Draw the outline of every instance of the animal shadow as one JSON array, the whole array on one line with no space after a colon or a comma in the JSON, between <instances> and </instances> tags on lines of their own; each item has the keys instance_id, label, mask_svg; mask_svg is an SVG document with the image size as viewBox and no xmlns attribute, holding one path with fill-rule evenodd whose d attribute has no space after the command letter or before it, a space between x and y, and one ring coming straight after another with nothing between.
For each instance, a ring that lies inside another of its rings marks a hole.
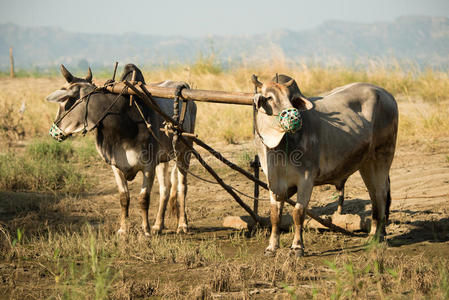
<instances>
[{"instance_id":1,"label":"animal shadow","mask_svg":"<svg viewBox=\"0 0 449 300\"><path fill-rule=\"evenodd\" d=\"M53 194L17 192L0 192L0 226L2 226L12 233L14 233L19 229L25 232L27 236L38 234L40 232L65 227L69 227L73 228L80 227L87 223L93 224L101 222L98 218L85 216L87 214L72 214L69 208L67 209L62 201L77 201L72 199L68 199L63 196L57 196Z\"/></svg>"},{"instance_id":2,"label":"animal shadow","mask_svg":"<svg viewBox=\"0 0 449 300\"><path fill-rule=\"evenodd\" d=\"M343 206L343 214L349 214L370 215L371 213L371 205L370 207L371 201L363 199L358 198L353 199L345 199ZM320 207L313 207L312 210L315 213L322 215L332 215L337 209L338 205L337 201L332 201L334 202L329 203L324 206Z\"/></svg>"},{"instance_id":3,"label":"animal shadow","mask_svg":"<svg viewBox=\"0 0 449 300\"><path fill-rule=\"evenodd\" d=\"M399 247L405 245L409 245L422 242L440 243L449 241L449 217L445 217L438 220L424 220L413 221L407 224L413 228L409 231L403 234L395 236L388 240L390 246L395 247Z\"/></svg>"}]
</instances>

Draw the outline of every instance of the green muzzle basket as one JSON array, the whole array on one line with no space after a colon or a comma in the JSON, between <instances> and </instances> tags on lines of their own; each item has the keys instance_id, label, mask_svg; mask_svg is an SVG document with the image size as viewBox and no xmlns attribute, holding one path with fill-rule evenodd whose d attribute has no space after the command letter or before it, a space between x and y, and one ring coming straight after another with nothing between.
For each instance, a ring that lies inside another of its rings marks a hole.
<instances>
[{"instance_id":1,"label":"green muzzle basket","mask_svg":"<svg viewBox=\"0 0 449 300\"><path fill-rule=\"evenodd\" d=\"M49 135L55 139L56 140L60 142L64 141L67 137L67 136L62 129L61 129L54 123L53 123L49 131Z\"/></svg>"},{"instance_id":2,"label":"green muzzle basket","mask_svg":"<svg viewBox=\"0 0 449 300\"><path fill-rule=\"evenodd\" d=\"M278 116L279 124L280 126L285 132L290 133L294 133L302 128L302 120L301 115L298 109L294 108L289 108L280 112Z\"/></svg>"}]
</instances>

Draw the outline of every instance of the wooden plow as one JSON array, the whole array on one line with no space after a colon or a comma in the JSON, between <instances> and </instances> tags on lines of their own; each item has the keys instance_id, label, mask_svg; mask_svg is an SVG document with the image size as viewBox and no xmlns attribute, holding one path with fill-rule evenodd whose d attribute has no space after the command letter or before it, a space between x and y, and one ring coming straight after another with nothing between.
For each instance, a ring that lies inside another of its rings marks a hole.
<instances>
[{"instance_id":1,"label":"wooden plow","mask_svg":"<svg viewBox=\"0 0 449 300\"><path fill-rule=\"evenodd\" d=\"M164 98L170 100L177 99L176 88L162 87L151 84L144 84L133 80L129 81L116 82L114 81L116 70L114 70L114 75L112 80L103 87L108 91L117 94L125 94L134 95L138 97L149 107L163 117L165 121L169 123L173 129L171 132L177 135L178 140L186 146L200 163L222 188L228 192L234 199L249 215L251 219L240 217L241 220L246 220L245 222L250 225L269 226L269 219L258 216L259 186L268 190L268 185L259 179L259 170L260 166L257 155L251 165L254 171L254 175L228 160L217 151L198 138L195 134L184 132L181 126L177 120L171 116L167 115L159 106L153 97ZM186 140L191 139L195 144L203 148L223 163L246 177L250 180L254 182L254 196L253 209L248 206L241 198L232 187L225 183L222 179L206 161L202 157ZM254 93L232 92L192 89L184 88L180 91L181 100L188 100L204 102L219 103L242 105L253 105ZM314 227L327 228L331 230L350 235L354 235L349 231L334 224L330 218L323 219L309 210L307 210L307 215L320 225ZM287 202L293 206L297 203L289 198ZM134 72L132 78L136 78Z\"/></svg>"}]
</instances>

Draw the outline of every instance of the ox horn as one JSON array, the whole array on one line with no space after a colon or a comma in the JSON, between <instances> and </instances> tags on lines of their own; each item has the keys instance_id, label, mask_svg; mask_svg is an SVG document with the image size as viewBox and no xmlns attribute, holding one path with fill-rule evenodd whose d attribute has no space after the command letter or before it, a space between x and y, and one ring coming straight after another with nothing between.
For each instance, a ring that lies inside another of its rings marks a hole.
<instances>
[{"instance_id":1,"label":"ox horn","mask_svg":"<svg viewBox=\"0 0 449 300\"><path fill-rule=\"evenodd\" d=\"M90 66L88 69L88 73L85 79L89 82L92 82L92 76L93 78L92 73Z\"/></svg>"},{"instance_id":2,"label":"ox horn","mask_svg":"<svg viewBox=\"0 0 449 300\"><path fill-rule=\"evenodd\" d=\"M251 80L253 84L257 87L261 87L263 84L264 83L260 82L255 74L254 73L251 77Z\"/></svg>"},{"instance_id":3,"label":"ox horn","mask_svg":"<svg viewBox=\"0 0 449 300\"><path fill-rule=\"evenodd\" d=\"M68 83L71 83L72 82L74 77L73 76L65 67L62 63L60 67L61 73Z\"/></svg>"}]
</instances>

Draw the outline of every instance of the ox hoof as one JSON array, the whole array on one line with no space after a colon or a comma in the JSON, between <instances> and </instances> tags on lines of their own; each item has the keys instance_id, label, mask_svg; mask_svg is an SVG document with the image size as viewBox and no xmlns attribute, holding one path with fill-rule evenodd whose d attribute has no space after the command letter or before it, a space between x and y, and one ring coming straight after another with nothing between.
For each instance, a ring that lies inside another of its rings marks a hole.
<instances>
[{"instance_id":1,"label":"ox hoof","mask_svg":"<svg viewBox=\"0 0 449 300\"><path fill-rule=\"evenodd\" d=\"M124 229L121 228L117 231L117 235L120 236L125 236L127 233L128 232Z\"/></svg>"},{"instance_id":2,"label":"ox hoof","mask_svg":"<svg viewBox=\"0 0 449 300\"><path fill-rule=\"evenodd\" d=\"M146 226L142 226L142 231L145 237L149 237L151 235L150 232L151 231L148 225Z\"/></svg>"},{"instance_id":3,"label":"ox hoof","mask_svg":"<svg viewBox=\"0 0 449 300\"><path fill-rule=\"evenodd\" d=\"M272 247L267 247L264 252L264 256L269 257L274 257L276 254L276 249L270 248Z\"/></svg>"},{"instance_id":4,"label":"ox hoof","mask_svg":"<svg viewBox=\"0 0 449 300\"><path fill-rule=\"evenodd\" d=\"M367 239L366 243L369 245L370 244L379 244L385 242L385 236L383 234L379 235L373 234L375 235L370 235Z\"/></svg>"},{"instance_id":5,"label":"ox hoof","mask_svg":"<svg viewBox=\"0 0 449 300\"><path fill-rule=\"evenodd\" d=\"M160 226L152 226L151 229L151 233L155 235L157 235L161 234L162 230L162 227Z\"/></svg>"},{"instance_id":6,"label":"ox hoof","mask_svg":"<svg viewBox=\"0 0 449 300\"><path fill-rule=\"evenodd\" d=\"M185 225L179 225L177 229L177 234L183 233L186 234L188 233L188 226L184 224Z\"/></svg>"},{"instance_id":7,"label":"ox hoof","mask_svg":"<svg viewBox=\"0 0 449 300\"><path fill-rule=\"evenodd\" d=\"M295 257L301 258L299 257L304 257L305 255L304 249L302 248L293 248L292 247L291 252Z\"/></svg>"}]
</instances>

